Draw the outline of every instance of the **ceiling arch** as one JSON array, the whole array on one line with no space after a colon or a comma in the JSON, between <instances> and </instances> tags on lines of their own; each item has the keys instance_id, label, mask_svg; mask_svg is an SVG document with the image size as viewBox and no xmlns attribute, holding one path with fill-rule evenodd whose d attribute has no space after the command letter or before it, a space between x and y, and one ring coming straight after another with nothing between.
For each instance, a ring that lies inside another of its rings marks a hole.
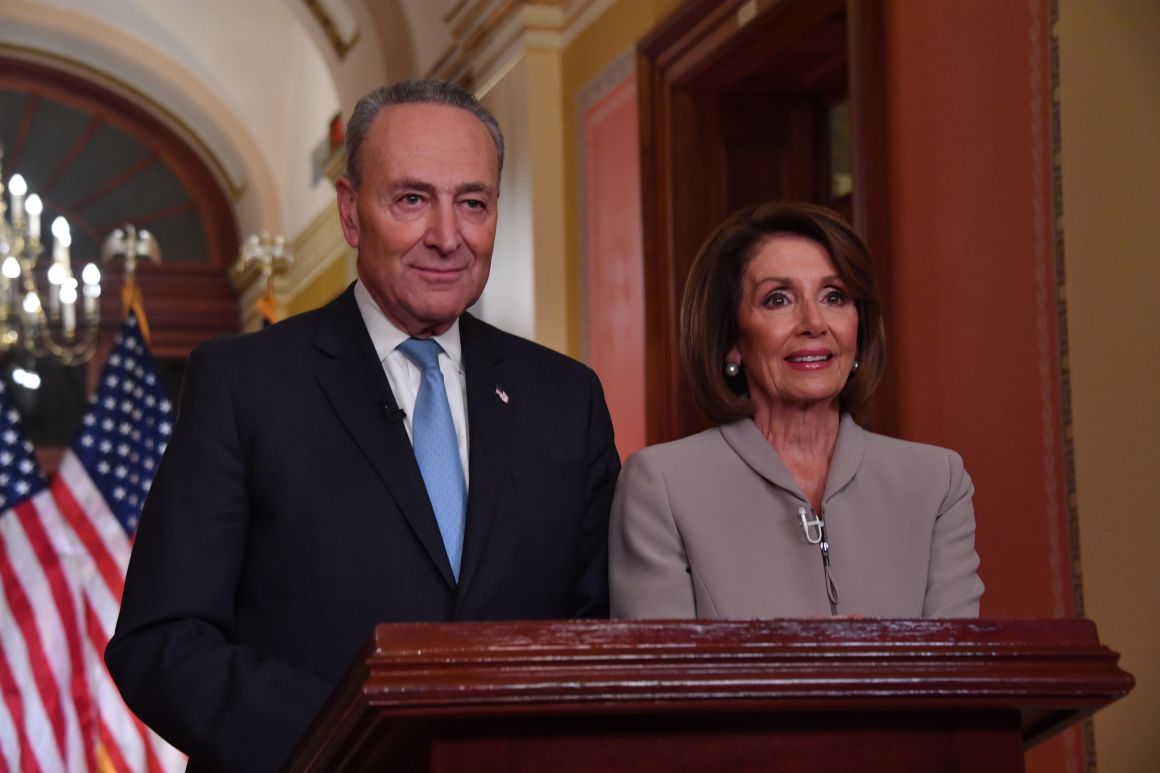
<instances>
[{"instance_id":1,"label":"ceiling arch","mask_svg":"<svg viewBox=\"0 0 1160 773\"><path fill-rule=\"evenodd\" d=\"M151 230L164 247L165 259L188 263L207 263L222 269L230 264L238 246L238 228L228 196L201 157L167 126L137 104L73 74L32 62L0 56L0 136L5 150L4 175L20 172L44 201L46 223L59 214L69 221L73 234L73 253L84 260L96 260L105 235L126 223Z\"/></svg>"},{"instance_id":2,"label":"ceiling arch","mask_svg":"<svg viewBox=\"0 0 1160 773\"><path fill-rule=\"evenodd\" d=\"M160 0L7 0L0 4L0 52L11 58L47 61L59 69L70 69L140 102L187 140L204 158L229 193L243 234L264 230L295 234L332 201L334 191L316 174L311 162L313 151L325 138L330 119L344 108L337 83L355 65L329 62L324 40L316 34L317 23L301 10L304 3L281 0L203 0L197 3ZM376 73L367 80L380 80L384 61L378 53L356 66ZM360 36L359 47L378 47L374 30Z\"/></svg>"}]
</instances>

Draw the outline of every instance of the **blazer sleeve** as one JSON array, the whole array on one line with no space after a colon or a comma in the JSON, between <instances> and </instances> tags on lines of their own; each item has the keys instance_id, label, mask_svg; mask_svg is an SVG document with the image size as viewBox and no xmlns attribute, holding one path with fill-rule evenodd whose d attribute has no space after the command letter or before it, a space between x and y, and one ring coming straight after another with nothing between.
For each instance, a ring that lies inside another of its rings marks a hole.
<instances>
[{"instance_id":1,"label":"blazer sleeve","mask_svg":"<svg viewBox=\"0 0 1160 773\"><path fill-rule=\"evenodd\" d=\"M580 532L580 571L577 577L573 615L578 618L607 618L609 614L608 549L609 512L620 468L620 456L615 446L613 426L599 379L592 372L588 438L585 509Z\"/></svg>"},{"instance_id":2,"label":"blazer sleeve","mask_svg":"<svg viewBox=\"0 0 1160 773\"><path fill-rule=\"evenodd\" d=\"M929 618L978 617L980 600L984 587L978 574L979 558L975 549L975 522L972 503L974 487L959 455L950 451L948 455L949 486L935 521L922 616Z\"/></svg>"},{"instance_id":3,"label":"blazer sleeve","mask_svg":"<svg viewBox=\"0 0 1160 773\"><path fill-rule=\"evenodd\" d=\"M275 770L284 761L331 689L319 678L237 643L234 613L237 586L247 552L250 508L238 421L226 376L212 351L201 346L190 355L175 428L148 497L132 552L117 629L105 653L106 663L128 706L148 725L192 758L200 769L252 771Z\"/></svg>"},{"instance_id":4,"label":"blazer sleeve","mask_svg":"<svg viewBox=\"0 0 1160 773\"><path fill-rule=\"evenodd\" d=\"M609 545L611 608L612 616L619 618L669 618L684 619L696 617L696 604L689 564L681 536L674 520L663 468L652 449L645 449L629 457L618 482L612 508Z\"/></svg>"}]
</instances>

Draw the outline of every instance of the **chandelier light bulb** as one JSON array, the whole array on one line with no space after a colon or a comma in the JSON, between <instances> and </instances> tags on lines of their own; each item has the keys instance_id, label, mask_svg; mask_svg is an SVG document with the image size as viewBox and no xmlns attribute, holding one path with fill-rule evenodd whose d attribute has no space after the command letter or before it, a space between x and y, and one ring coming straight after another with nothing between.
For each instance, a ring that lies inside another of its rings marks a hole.
<instances>
[{"instance_id":1,"label":"chandelier light bulb","mask_svg":"<svg viewBox=\"0 0 1160 773\"><path fill-rule=\"evenodd\" d=\"M75 280L71 280L70 282L66 282L61 286L59 295L61 303L68 304L74 304L77 300L78 295L77 293Z\"/></svg>"},{"instance_id":2,"label":"chandelier light bulb","mask_svg":"<svg viewBox=\"0 0 1160 773\"><path fill-rule=\"evenodd\" d=\"M12 376L14 382L23 387L30 390L35 390L39 388L41 384L41 377L35 372L19 367L13 369Z\"/></svg>"},{"instance_id":3,"label":"chandelier light bulb","mask_svg":"<svg viewBox=\"0 0 1160 773\"><path fill-rule=\"evenodd\" d=\"M51 284L60 285L64 283L67 276L67 271L63 263L58 262L54 262L50 267L47 273L48 280Z\"/></svg>"},{"instance_id":4,"label":"chandelier light bulb","mask_svg":"<svg viewBox=\"0 0 1160 773\"><path fill-rule=\"evenodd\" d=\"M97 266L93 263L87 263L82 271L82 280L85 285L99 285L101 274Z\"/></svg>"},{"instance_id":5,"label":"chandelier light bulb","mask_svg":"<svg viewBox=\"0 0 1160 773\"><path fill-rule=\"evenodd\" d=\"M20 197L24 196L27 192L27 184L24 178L19 174L14 174L9 181L9 190L12 195Z\"/></svg>"},{"instance_id":6,"label":"chandelier light bulb","mask_svg":"<svg viewBox=\"0 0 1160 773\"><path fill-rule=\"evenodd\" d=\"M35 314L40 312L42 307L40 300L37 294L32 291L25 296L22 304L24 311L30 314Z\"/></svg>"},{"instance_id":7,"label":"chandelier light bulb","mask_svg":"<svg viewBox=\"0 0 1160 773\"><path fill-rule=\"evenodd\" d=\"M6 279L13 280L20 278L21 273L21 268L18 260L14 256L8 255L0 266L0 271Z\"/></svg>"},{"instance_id":8,"label":"chandelier light bulb","mask_svg":"<svg viewBox=\"0 0 1160 773\"><path fill-rule=\"evenodd\" d=\"M43 212L43 204L41 199L38 194L33 194L27 197L25 204L25 210L30 216L37 217Z\"/></svg>"},{"instance_id":9,"label":"chandelier light bulb","mask_svg":"<svg viewBox=\"0 0 1160 773\"><path fill-rule=\"evenodd\" d=\"M67 220L64 217L58 216L52 222L51 230L54 237L59 240L69 238L71 244L71 230Z\"/></svg>"}]
</instances>

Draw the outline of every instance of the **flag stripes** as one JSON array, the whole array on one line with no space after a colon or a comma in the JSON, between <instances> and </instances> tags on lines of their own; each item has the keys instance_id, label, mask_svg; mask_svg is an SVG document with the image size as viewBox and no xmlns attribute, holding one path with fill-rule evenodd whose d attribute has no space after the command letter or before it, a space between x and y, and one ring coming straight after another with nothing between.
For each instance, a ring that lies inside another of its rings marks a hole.
<instances>
[{"instance_id":1,"label":"flag stripes","mask_svg":"<svg viewBox=\"0 0 1160 773\"><path fill-rule=\"evenodd\" d=\"M83 418L82 429L50 484L45 483L4 385L0 382L0 690L0 771L165 773L183 769L186 758L146 728L126 707L103 663L103 652L114 630L135 528L153 473L168 440L172 413L135 315L130 315L117 338Z\"/></svg>"}]
</instances>

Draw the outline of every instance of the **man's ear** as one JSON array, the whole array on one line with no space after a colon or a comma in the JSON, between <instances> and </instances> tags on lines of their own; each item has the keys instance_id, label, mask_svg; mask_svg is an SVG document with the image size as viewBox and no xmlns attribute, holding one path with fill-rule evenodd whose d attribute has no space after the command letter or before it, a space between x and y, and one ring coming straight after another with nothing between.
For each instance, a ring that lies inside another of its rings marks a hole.
<instances>
[{"instance_id":1,"label":"man's ear","mask_svg":"<svg viewBox=\"0 0 1160 773\"><path fill-rule=\"evenodd\" d=\"M336 180L337 205L339 213L341 226L346 240L351 247L357 248L359 241L359 228L357 206L357 192L348 178L344 176Z\"/></svg>"}]
</instances>

